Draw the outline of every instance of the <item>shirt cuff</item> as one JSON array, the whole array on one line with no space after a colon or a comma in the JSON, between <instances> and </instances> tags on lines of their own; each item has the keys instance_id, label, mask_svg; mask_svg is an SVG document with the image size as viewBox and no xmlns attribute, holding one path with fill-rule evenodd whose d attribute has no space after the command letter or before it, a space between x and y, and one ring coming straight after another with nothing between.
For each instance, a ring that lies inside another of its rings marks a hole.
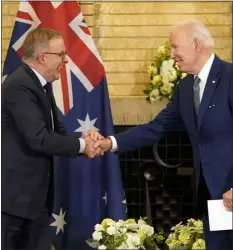
<instances>
[{"instance_id":1,"label":"shirt cuff","mask_svg":"<svg viewBox=\"0 0 233 250\"><path fill-rule=\"evenodd\" d=\"M112 143L112 147L111 152L117 151L118 149L117 141L116 140L114 136L109 136L110 140L111 138Z\"/></svg>"},{"instance_id":2,"label":"shirt cuff","mask_svg":"<svg viewBox=\"0 0 233 250\"><path fill-rule=\"evenodd\" d=\"M79 138L80 144L80 148L79 153L83 153L85 149L86 144L84 139L83 138Z\"/></svg>"}]
</instances>

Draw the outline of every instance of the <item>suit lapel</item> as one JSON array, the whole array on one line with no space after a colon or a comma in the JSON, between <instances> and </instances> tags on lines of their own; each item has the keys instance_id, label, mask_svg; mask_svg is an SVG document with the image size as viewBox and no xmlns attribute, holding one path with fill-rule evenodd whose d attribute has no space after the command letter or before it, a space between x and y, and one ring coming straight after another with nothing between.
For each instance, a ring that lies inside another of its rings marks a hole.
<instances>
[{"instance_id":1,"label":"suit lapel","mask_svg":"<svg viewBox=\"0 0 233 250\"><path fill-rule=\"evenodd\" d=\"M29 74L33 81L41 92L44 93L44 88L42 86L40 81L36 75L32 70L27 64L23 64L23 66L26 72Z\"/></svg>"},{"instance_id":2,"label":"suit lapel","mask_svg":"<svg viewBox=\"0 0 233 250\"><path fill-rule=\"evenodd\" d=\"M209 74L202 99L200 106L198 118L198 130L200 129L203 119L205 113L215 92L219 82L220 78L220 70L221 62L220 60L216 55L215 58Z\"/></svg>"},{"instance_id":3,"label":"suit lapel","mask_svg":"<svg viewBox=\"0 0 233 250\"><path fill-rule=\"evenodd\" d=\"M52 129L51 114L51 104L48 100L46 96L45 91L41 84L40 80L38 78L35 74L27 64L23 64L23 67L25 70L30 76L32 78L33 84L35 84L37 88L38 89L40 94L40 98L42 98L42 100L40 104L44 113L44 115L46 122L50 129Z\"/></svg>"}]
</instances>

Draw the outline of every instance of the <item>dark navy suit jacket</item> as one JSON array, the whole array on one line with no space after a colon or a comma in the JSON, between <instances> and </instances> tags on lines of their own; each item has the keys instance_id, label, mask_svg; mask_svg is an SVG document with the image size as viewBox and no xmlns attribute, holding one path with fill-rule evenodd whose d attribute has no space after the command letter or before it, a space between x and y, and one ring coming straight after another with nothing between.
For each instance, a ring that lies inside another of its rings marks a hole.
<instances>
[{"instance_id":1,"label":"dark navy suit jacket","mask_svg":"<svg viewBox=\"0 0 233 250\"><path fill-rule=\"evenodd\" d=\"M207 80L197 120L194 110L193 101L193 75L188 75L178 83L177 90L171 102L158 115L154 120L149 123L138 126L115 136L120 151L130 151L151 144L162 139L169 132L183 124L190 138L194 156L197 186L199 185L200 171L201 167L210 195L212 199L222 198L223 193L233 187L233 102L233 64L220 60L216 55Z\"/></svg>"},{"instance_id":2,"label":"dark navy suit jacket","mask_svg":"<svg viewBox=\"0 0 233 250\"><path fill-rule=\"evenodd\" d=\"M2 211L9 214L25 218L34 219L38 217L47 205L51 215L53 203L53 164L52 155L72 156L74 157L79 154L80 145L78 136L67 136L57 117L55 100L52 95L53 104L52 107L46 96L43 88L39 80L33 71L27 65L23 65L10 75L9 75L2 85L2 108L1 112L2 116L1 125L2 125L1 172L1 191ZM51 113L51 107L53 111L54 130L52 127Z\"/></svg>"}]
</instances>

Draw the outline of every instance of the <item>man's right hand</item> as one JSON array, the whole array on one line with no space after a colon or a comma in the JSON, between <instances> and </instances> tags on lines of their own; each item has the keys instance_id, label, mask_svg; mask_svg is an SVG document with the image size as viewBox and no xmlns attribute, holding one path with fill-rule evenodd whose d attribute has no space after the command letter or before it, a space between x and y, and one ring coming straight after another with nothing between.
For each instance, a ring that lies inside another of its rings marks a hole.
<instances>
[{"instance_id":1,"label":"man's right hand","mask_svg":"<svg viewBox=\"0 0 233 250\"><path fill-rule=\"evenodd\" d=\"M101 156L99 155L103 156L104 154L104 152L100 146L102 140L101 139L96 141L94 141L90 136L86 136L83 138L85 141L85 148L83 154L85 154L88 158L92 159L96 157L97 156ZM95 144L95 148L94 146Z\"/></svg>"},{"instance_id":2,"label":"man's right hand","mask_svg":"<svg viewBox=\"0 0 233 250\"><path fill-rule=\"evenodd\" d=\"M85 140L85 145L86 143L85 149L83 153L89 158L92 159L99 155L103 156L106 151L110 151L112 148L112 142L111 138L107 137L107 138L102 137L101 135L96 138L96 134L84 134L86 135L82 138ZM92 137L94 136L95 138Z\"/></svg>"},{"instance_id":3,"label":"man's right hand","mask_svg":"<svg viewBox=\"0 0 233 250\"><path fill-rule=\"evenodd\" d=\"M99 146L103 151L104 152L108 151L112 149L112 140L108 137L106 138L105 138L94 143L93 147L94 147L96 150Z\"/></svg>"}]
</instances>

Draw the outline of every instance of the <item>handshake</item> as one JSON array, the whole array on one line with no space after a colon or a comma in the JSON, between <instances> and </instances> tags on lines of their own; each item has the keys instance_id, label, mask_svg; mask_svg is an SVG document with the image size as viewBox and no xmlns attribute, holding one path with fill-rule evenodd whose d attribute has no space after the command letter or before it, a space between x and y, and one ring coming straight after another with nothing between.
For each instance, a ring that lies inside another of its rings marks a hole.
<instances>
[{"instance_id":1,"label":"handshake","mask_svg":"<svg viewBox=\"0 0 233 250\"><path fill-rule=\"evenodd\" d=\"M100 133L95 130L90 130L83 134L82 140L83 138L85 142L85 148L83 154L87 156L90 159L92 159L96 157L97 156L103 156L105 152L111 150L112 148L112 140L109 138L104 138Z\"/></svg>"}]
</instances>

